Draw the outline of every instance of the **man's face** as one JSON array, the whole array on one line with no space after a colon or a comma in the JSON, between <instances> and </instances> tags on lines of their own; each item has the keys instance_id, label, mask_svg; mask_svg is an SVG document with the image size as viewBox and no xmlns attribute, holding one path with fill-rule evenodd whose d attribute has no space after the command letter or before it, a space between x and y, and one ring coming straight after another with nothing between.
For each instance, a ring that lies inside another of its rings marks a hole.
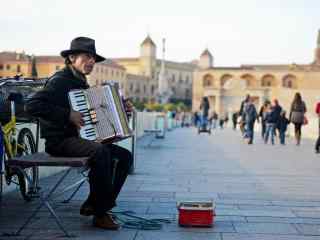
<instances>
[{"instance_id":1,"label":"man's face","mask_svg":"<svg viewBox=\"0 0 320 240\"><path fill-rule=\"evenodd\" d=\"M80 72L85 75L87 75L91 73L95 64L95 56L89 53L81 53L71 56L70 55L70 59L74 68Z\"/></svg>"}]
</instances>

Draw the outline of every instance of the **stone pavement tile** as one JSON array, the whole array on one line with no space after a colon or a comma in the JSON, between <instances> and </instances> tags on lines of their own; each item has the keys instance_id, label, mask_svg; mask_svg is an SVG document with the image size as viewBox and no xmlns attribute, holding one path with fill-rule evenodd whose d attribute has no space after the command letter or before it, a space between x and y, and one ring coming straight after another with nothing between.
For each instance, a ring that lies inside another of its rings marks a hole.
<instances>
[{"instance_id":1,"label":"stone pavement tile","mask_svg":"<svg viewBox=\"0 0 320 240\"><path fill-rule=\"evenodd\" d=\"M154 201L154 197L150 196L151 197L147 197L131 196L119 196L117 200L120 201L125 201L140 202L138 201L143 202L150 202Z\"/></svg>"},{"instance_id":2,"label":"stone pavement tile","mask_svg":"<svg viewBox=\"0 0 320 240\"><path fill-rule=\"evenodd\" d=\"M319 240L319 237L317 236L312 236L292 235L284 235L264 234L238 234L223 233L222 236L223 240Z\"/></svg>"},{"instance_id":3,"label":"stone pavement tile","mask_svg":"<svg viewBox=\"0 0 320 240\"><path fill-rule=\"evenodd\" d=\"M227 216L217 215L219 216L215 216L215 222L223 221L232 222L247 222L246 217L240 216Z\"/></svg>"},{"instance_id":4,"label":"stone pavement tile","mask_svg":"<svg viewBox=\"0 0 320 240\"><path fill-rule=\"evenodd\" d=\"M271 202L273 205L284 206L296 206L303 207L301 206L310 207L320 207L320 201L298 201L278 200L271 200Z\"/></svg>"},{"instance_id":5,"label":"stone pavement tile","mask_svg":"<svg viewBox=\"0 0 320 240\"><path fill-rule=\"evenodd\" d=\"M269 194L263 193L258 194L256 193L251 193L247 194L243 193L219 193L219 199L230 199L253 200L270 200L274 199L274 195L270 193Z\"/></svg>"},{"instance_id":6,"label":"stone pavement tile","mask_svg":"<svg viewBox=\"0 0 320 240\"><path fill-rule=\"evenodd\" d=\"M228 210L233 209L239 209L239 206L237 205L232 205L220 204L216 204L216 210L225 209L230 209Z\"/></svg>"},{"instance_id":7,"label":"stone pavement tile","mask_svg":"<svg viewBox=\"0 0 320 240\"><path fill-rule=\"evenodd\" d=\"M222 240L220 234L214 233L204 233L184 232L163 232L159 233L157 232L139 231L137 236L134 240L202 240L206 239L215 240Z\"/></svg>"},{"instance_id":8,"label":"stone pavement tile","mask_svg":"<svg viewBox=\"0 0 320 240\"><path fill-rule=\"evenodd\" d=\"M222 204L237 204L242 205L240 204L247 205L252 205L263 206L267 206L272 205L272 201L266 200L260 200L242 199L215 199L215 202L217 205L221 203Z\"/></svg>"},{"instance_id":9,"label":"stone pavement tile","mask_svg":"<svg viewBox=\"0 0 320 240\"><path fill-rule=\"evenodd\" d=\"M296 218L298 217L291 218L273 217L246 217L246 220L249 222L262 222L281 223L294 223L311 224L320 224L320 218Z\"/></svg>"},{"instance_id":10,"label":"stone pavement tile","mask_svg":"<svg viewBox=\"0 0 320 240\"><path fill-rule=\"evenodd\" d=\"M224 209L220 209L216 211L217 216L218 215L229 215L248 216L261 216L280 217L295 217L295 215L290 211L273 211L255 210L241 210L233 209L235 210Z\"/></svg>"},{"instance_id":11,"label":"stone pavement tile","mask_svg":"<svg viewBox=\"0 0 320 240\"><path fill-rule=\"evenodd\" d=\"M217 199L218 197L218 193L216 192L210 191L212 192L197 192L199 193L191 192L186 192L188 193L181 192L177 192L175 195L177 200L180 201L196 200L196 199L200 200Z\"/></svg>"},{"instance_id":12,"label":"stone pavement tile","mask_svg":"<svg viewBox=\"0 0 320 240\"><path fill-rule=\"evenodd\" d=\"M269 206L271 205L266 206L252 205L243 204L239 204L239 209L244 210L256 210L277 211L275 210L284 211L320 211L319 207L315 207L297 206L289 206L275 205Z\"/></svg>"},{"instance_id":13,"label":"stone pavement tile","mask_svg":"<svg viewBox=\"0 0 320 240\"><path fill-rule=\"evenodd\" d=\"M189 188L187 187L171 184L163 185L165 184L160 185L150 184L142 184L139 189L139 191L144 191L149 192L147 191L160 192L188 192L189 190Z\"/></svg>"},{"instance_id":14,"label":"stone pavement tile","mask_svg":"<svg viewBox=\"0 0 320 240\"><path fill-rule=\"evenodd\" d=\"M320 224L314 225L316 224L296 224L296 226L299 232L304 235L315 235L319 236L319 240L320 238Z\"/></svg>"},{"instance_id":15,"label":"stone pavement tile","mask_svg":"<svg viewBox=\"0 0 320 240\"><path fill-rule=\"evenodd\" d=\"M298 232L295 227L291 224L281 223L241 223L235 222L234 225L236 232L241 233L251 233L272 234L298 234Z\"/></svg>"},{"instance_id":16,"label":"stone pavement tile","mask_svg":"<svg viewBox=\"0 0 320 240\"><path fill-rule=\"evenodd\" d=\"M148 191L126 191L120 192L119 197L165 197L169 198L170 197L174 197L175 194L174 191L154 191L150 190Z\"/></svg>"},{"instance_id":17,"label":"stone pavement tile","mask_svg":"<svg viewBox=\"0 0 320 240\"><path fill-rule=\"evenodd\" d=\"M177 209L174 205L174 207L162 207L151 205L148 210L147 213L148 214L177 214Z\"/></svg>"},{"instance_id":18,"label":"stone pavement tile","mask_svg":"<svg viewBox=\"0 0 320 240\"><path fill-rule=\"evenodd\" d=\"M294 213L297 217L314 218L320 218L320 211L293 211Z\"/></svg>"},{"instance_id":19,"label":"stone pavement tile","mask_svg":"<svg viewBox=\"0 0 320 240\"><path fill-rule=\"evenodd\" d=\"M128 231L123 231L122 229L118 231L114 231L102 230L95 228L91 230L87 230L83 231L75 232L70 231L70 234L74 237L70 238L66 237L63 233L56 230L44 230L33 232L27 232L22 234L18 237L10 237L0 238L0 240L54 240L52 239L59 240L106 240L110 239L115 240L134 240L136 235L136 230Z\"/></svg>"}]
</instances>

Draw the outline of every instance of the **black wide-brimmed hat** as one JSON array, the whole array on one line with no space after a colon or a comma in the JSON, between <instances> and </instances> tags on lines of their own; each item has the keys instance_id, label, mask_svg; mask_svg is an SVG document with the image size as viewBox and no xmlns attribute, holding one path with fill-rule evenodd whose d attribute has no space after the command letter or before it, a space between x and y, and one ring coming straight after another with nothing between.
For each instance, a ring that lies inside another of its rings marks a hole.
<instances>
[{"instance_id":1,"label":"black wide-brimmed hat","mask_svg":"<svg viewBox=\"0 0 320 240\"><path fill-rule=\"evenodd\" d=\"M96 53L95 42L95 40L90 38L84 37L77 37L71 41L70 49L69 50L65 50L61 52L61 56L65 58L69 55L71 54L80 53L89 53L95 56L95 60L96 62L100 62L106 60L105 58L101 56Z\"/></svg>"}]
</instances>

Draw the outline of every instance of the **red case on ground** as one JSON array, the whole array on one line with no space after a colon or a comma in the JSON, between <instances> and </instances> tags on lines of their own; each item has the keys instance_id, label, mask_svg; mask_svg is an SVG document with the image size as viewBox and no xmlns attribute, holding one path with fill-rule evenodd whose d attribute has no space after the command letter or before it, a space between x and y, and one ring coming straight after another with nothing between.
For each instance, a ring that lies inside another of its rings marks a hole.
<instances>
[{"instance_id":1,"label":"red case on ground","mask_svg":"<svg viewBox=\"0 0 320 240\"><path fill-rule=\"evenodd\" d=\"M178 211L179 213L179 217L178 221L180 226L185 227L212 227L214 222L215 212L215 207L213 203L214 202L181 202L177 204Z\"/></svg>"}]
</instances>

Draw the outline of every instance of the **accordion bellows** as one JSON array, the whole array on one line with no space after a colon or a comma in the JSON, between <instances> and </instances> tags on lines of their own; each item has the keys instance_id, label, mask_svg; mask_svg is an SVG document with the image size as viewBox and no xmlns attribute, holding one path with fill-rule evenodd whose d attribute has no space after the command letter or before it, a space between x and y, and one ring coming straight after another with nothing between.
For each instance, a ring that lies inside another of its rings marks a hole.
<instances>
[{"instance_id":1,"label":"accordion bellows","mask_svg":"<svg viewBox=\"0 0 320 240\"><path fill-rule=\"evenodd\" d=\"M84 125L80 130L80 137L90 140L105 142L111 142L123 139L132 136L131 130L129 127L128 121L120 95L117 86L112 84L108 84L101 87L95 87L84 90L73 90L69 92L69 98L70 104L73 110L83 113Z\"/></svg>"}]
</instances>

